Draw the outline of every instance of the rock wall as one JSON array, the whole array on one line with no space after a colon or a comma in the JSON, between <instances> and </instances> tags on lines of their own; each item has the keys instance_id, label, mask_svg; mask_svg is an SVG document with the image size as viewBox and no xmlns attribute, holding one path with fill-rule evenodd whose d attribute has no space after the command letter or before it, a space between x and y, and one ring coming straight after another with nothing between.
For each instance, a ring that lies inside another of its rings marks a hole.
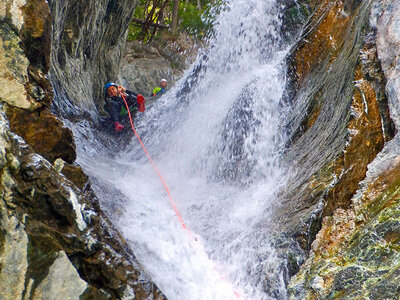
<instances>
[{"instance_id":1,"label":"rock wall","mask_svg":"<svg viewBox=\"0 0 400 300\"><path fill-rule=\"evenodd\" d=\"M86 9L85 5L76 1L51 1L52 9L59 7L65 9L53 18L46 0L0 0L0 196L0 299L166 299L149 279L135 259L133 253L99 208L98 201L92 191L87 177L74 162L76 155L72 133L50 112L53 96L53 90L48 79L48 73L52 60L50 56L52 24L57 20L62 25L61 14L68 16L66 7L72 8L75 3L75 17L79 16L77 8ZM119 17L121 7L113 1L104 2L108 23ZM60 87L62 93L73 93L73 85ZM67 72L77 87L85 87L79 81L79 75L74 78ZM118 72L110 66L110 72ZM55 81L58 74L54 71ZM72 23L77 20L68 19ZM57 47L58 53L63 52Z\"/></svg>"},{"instance_id":2,"label":"rock wall","mask_svg":"<svg viewBox=\"0 0 400 300\"><path fill-rule=\"evenodd\" d=\"M399 5L391 1L344 1L327 0L323 1L310 1L312 14L289 58L290 90L288 98L296 112L288 125L290 139L286 158L293 163L295 172L290 185L293 190L287 193L283 211L289 220L290 233L300 251L291 256L294 260L292 274L296 272L304 257L308 257L298 273L290 280L289 293L291 299L395 299L400 295L398 273L399 259L397 245L399 232L397 191L398 181L398 137L395 126L399 124L398 111L398 72L394 63L398 57L399 34L393 25L398 21Z\"/></svg>"},{"instance_id":3,"label":"rock wall","mask_svg":"<svg viewBox=\"0 0 400 300\"><path fill-rule=\"evenodd\" d=\"M50 44L49 33L51 18L48 6L45 1L4 1L0 1L2 9L0 9L0 50L1 54L0 65L0 101L7 103L4 108L10 121L10 126L12 130L26 140L32 148L51 161L60 157L71 163L75 158L75 148L71 131L63 126L51 113L49 109L53 95L50 83L46 78L49 67ZM40 9L40 12L34 10L35 7ZM49 131L49 125L54 129Z\"/></svg>"},{"instance_id":4,"label":"rock wall","mask_svg":"<svg viewBox=\"0 0 400 300\"><path fill-rule=\"evenodd\" d=\"M99 112L104 114L104 84L110 81L117 81L121 58L125 45L127 30L137 1L127 0L118 1L110 0L99 0L86 2L77 0L63 1L52 1L50 3L52 22L51 80L57 92L54 103L54 108L57 113L69 118L88 117L97 120Z\"/></svg>"},{"instance_id":5,"label":"rock wall","mask_svg":"<svg viewBox=\"0 0 400 300\"><path fill-rule=\"evenodd\" d=\"M119 82L128 88L145 96L150 96L153 89L160 84L160 80L164 78L168 81L167 89L173 86L182 76L186 68L195 60L200 42L182 33L178 37L172 36L166 32L162 33L148 45L137 41L132 41L128 42L121 64L121 70L119 76Z\"/></svg>"}]
</instances>

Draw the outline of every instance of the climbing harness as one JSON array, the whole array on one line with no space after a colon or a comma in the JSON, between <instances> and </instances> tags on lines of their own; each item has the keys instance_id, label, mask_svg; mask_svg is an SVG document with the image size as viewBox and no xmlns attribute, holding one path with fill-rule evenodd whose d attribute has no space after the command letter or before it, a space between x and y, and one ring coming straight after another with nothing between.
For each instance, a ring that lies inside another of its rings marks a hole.
<instances>
[{"instance_id":1,"label":"climbing harness","mask_svg":"<svg viewBox=\"0 0 400 300\"><path fill-rule=\"evenodd\" d=\"M197 241L197 240L193 234L187 227L182 218L176 206L169 189L166 183L157 167L153 161L147 150L144 145L136 131L134 127L130 110L126 99L123 92L122 87L118 87L118 89L124 101L126 107L130 122L131 127L136 137L141 145L149 160L150 161L153 168L159 177L164 186L164 187L167 192L172 207L174 211L182 226L195 241ZM214 267L215 271L217 272L223 281L228 282L222 274L217 270L215 266ZM240 294L235 290L233 288L233 292L236 297L236 298L240 299L242 298Z\"/></svg>"}]
</instances>

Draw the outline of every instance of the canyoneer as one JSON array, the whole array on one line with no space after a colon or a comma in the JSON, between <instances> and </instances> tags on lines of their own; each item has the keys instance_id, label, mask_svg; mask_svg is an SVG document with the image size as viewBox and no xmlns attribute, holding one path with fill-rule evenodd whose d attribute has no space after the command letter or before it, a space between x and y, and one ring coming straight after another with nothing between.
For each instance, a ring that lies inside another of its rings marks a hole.
<instances>
[{"instance_id":1,"label":"canyoneer","mask_svg":"<svg viewBox=\"0 0 400 300\"><path fill-rule=\"evenodd\" d=\"M166 92L167 91L166 89L167 85L167 81L166 79L162 79L160 82L160 86L158 86L152 91L152 95L150 95L154 97L156 96L160 96Z\"/></svg>"},{"instance_id":2,"label":"canyoneer","mask_svg":"<svg viewBox=\"0 0 400 300\"><path fill-rule=\"evenodd\" d=\"M106 102L104 108L109 113L111 121L112 121L115 129L115 131L119 132L123 130L125 126L120 122L125 119L128 111L125 104L124 97L129 107L129 109L132 114L139 110L139 112L145 112L145 98L141 95L133 92L121 86L117 86L114 82L108 82L104 87L106 98Z\"/></svg>"}]
</instances>

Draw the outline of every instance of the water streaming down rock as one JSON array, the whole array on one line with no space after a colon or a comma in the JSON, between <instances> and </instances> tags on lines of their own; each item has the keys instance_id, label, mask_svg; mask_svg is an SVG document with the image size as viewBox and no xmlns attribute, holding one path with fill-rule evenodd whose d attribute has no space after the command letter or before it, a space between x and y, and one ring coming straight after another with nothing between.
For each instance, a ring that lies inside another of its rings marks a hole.
<instances>
[{"instance_id":1,"label":"water streaming down rock","mask_svg":"<svg viewBox=\"0 0 400 300\"><path fill-rule=\"evenodd\" d=\"M278 247L295 252L287 274L295 274L311 249L310 256L290 283L288 293L291 298L346 298L397 299L399 294L399 177L399 138L392 123L398 125L398 69L394 68L399 52L399 5L393 0L324 0L310 2L312 13L302 36L289 57L292 88L289 99L296 107L289 118L290 138L285 158L297 165L298 176L287 184L276 211L269 200L274 198L275 180L282 171L274 150L280 142L277 115L265 116L259 112L278 112L277 100L266 104L265 99L279 99L280 93L262 97L268 87L281 86L279 81L261 85L260 81L271 78L265 72L279 72L279 55L274 59L275 48L266 43L261 53L251 40L243 38L252 25L241 24L246 30L226 26L225 16L234 17L236 4L246 4L234 1L222 16L210 49L174 91L148 112L138 124L168 182L185 221L197 235L197 242L187 236L180 226L161 185L136 143L132 141L131 150L112 158L111 150L118 148L120 140L91 130L91 120L68 125L75 129L80 161L92 174L92 181L105 209L124 230L141 261L171 299L194 298L231 299L234 289L251 299L284 298L280 283L279 261L269 245L272 217L287 224L278 230L285 236L293 236L298 248L286 238ZM76 5L75 1L51 1L51 17L46 0L11 1L2 0L0 41L4 55L0 113L1 178L0 235L2 268L0 290L5 287L6 298L18 295L34 298L40 294L64 296L61 285L83 287L76 290L70 289L71 297L158 299L164 298L142 270L127 246L100 211L97 201L82 170L74 164L75 148L71 133L48 111L52 95L46 73L49 67L59 70L52 73L56 99L55 110L62 115L82 120L89 106L93 118L99 117L92 103L101 109L101 87L106 77L115 75L119 58L118 51L123 45L124 30L129 22L132 0L98 0L91 2L92 12L85 4ZM51 19L60 26L54 26L51 67L48 58ZM239 52L247 62L254 59L261 65L245 67L235 57ZM231 71L245 81L230 88ZM220 40L233 41L233 51L225 52ZM230 71L225 73L214 53L226 54L221 60ZM60 263L72 277L59 275ZM223 36L221 28L229 29L231 39ZM248 13L257 21L270 20ZM115 59L107 60L110 46ZM293 5L306 2L292 0Z\"/></svg>"},{"instance_id":2,"label":"water streaming down rock","mask_svg":"<svg viewBox=\"0 0 400 300\"><path fill-rule=\"evenodd\" d=\"M104 162L104 155L81 149L78 160L96 181L94 188L120 227L141 262L164 293L171 299L233 299L235 290L248 299L285 298L283 279L278 258L268 241L273 225L267 222L276 193L283 184L283 169L278 161L281 138L280 126L284 113L280 103L284 85L283 59L286 53L280 47L280 20L278 4L273 0L265 1L255 0L251 1L235 0L228 3L216 21L215 31L208 48L178 85L135 122L140 135L167 182L184 220L197 237L197 242L181 228L158 177L152 169L137 141L133 139L127 150L112 160ZM115 205L106 200L109 196L116 198L116 188L120 196L122 216L116 215ZM75 128L78 145L87 139ZM106 191L105 185L110 186L111 193Z\"/></svg>"}]
</instances>

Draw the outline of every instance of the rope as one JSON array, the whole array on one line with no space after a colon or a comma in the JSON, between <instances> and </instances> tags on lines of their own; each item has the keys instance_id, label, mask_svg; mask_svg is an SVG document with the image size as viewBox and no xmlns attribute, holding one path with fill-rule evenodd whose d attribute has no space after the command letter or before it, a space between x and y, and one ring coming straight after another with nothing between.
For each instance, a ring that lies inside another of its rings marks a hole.
<instances>
[{"instance_id":1,"label":"rope","mask_svg":"<svg viewBox=\"0 0 400 300\"><path fill-rule=\"evenodd\" d=\"M150 161L153 168L159 177L164 187L167 192L172 207L182 226L182 227L190 232L183 220L178 210L172 197L169 189L164 179L161 174L156 165L153 161L147 150L144 145L136 131L133 124L132 118L128 104L121 87L117 87L123 99L128 112L131 127L136 137L141 145L149 160Z\"/></svg>"},{"instance_id":2,"label":"rope","mask_svg":"<svg viewBox=\"0 0 400 300\"><path fill-rule=\"evenodd\" d=\"M123 92L122 87L118 87L118 89L124 101L125 105L127 109L131 127L136 137L141 145L149 160L150 161L153 168L159 177L167 193L170 200L170 203L178 219L182 226L195 241L197 241L196 239L192 233L187 227L182 218L176 206L169 189L166 183L156 165L153 161L152 159L136 131L133 124L132 118L128 104ZM220 272L214 267L215 271L217 272L223 281L228 282ZM236 297L236 298L240 299L242 298L240 294L235 290L233 288L233 292Z\"/></svg>"}]
</instances>

